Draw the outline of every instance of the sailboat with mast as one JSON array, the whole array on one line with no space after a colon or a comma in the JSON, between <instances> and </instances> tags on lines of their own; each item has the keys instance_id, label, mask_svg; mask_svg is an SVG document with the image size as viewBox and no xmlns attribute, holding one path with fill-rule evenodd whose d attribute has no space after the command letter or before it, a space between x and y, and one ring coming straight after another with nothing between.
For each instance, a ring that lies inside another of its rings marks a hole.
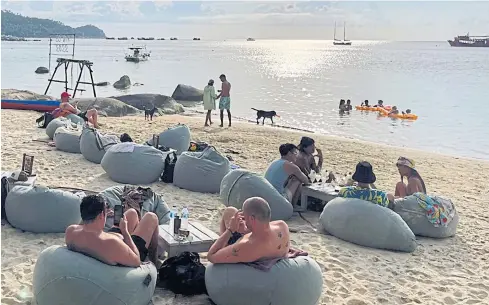
<instances>
[{"instance_id":1,"label":"sailboat with mast","mask_svg":"<svg viewBox=\"0 0 489 305\"><path fill-rule=\"evenodd\" d=\"M335 21L334 32L334 37L333 44L336 45L348 45L348 46L352 44L353 43L349 40L346 40L346 22L344 22L344 29L343 40L336 39L336 23Z\"/></svg>"}]
</instances>

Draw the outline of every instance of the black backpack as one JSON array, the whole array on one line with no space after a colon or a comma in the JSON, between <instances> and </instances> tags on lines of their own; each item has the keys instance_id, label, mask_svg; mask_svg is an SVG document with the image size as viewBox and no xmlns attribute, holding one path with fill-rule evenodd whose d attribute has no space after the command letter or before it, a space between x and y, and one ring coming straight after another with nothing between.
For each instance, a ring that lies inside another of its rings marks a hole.
<instances>
[{"instance_id":1,"label":"black backpack","mask_svg":"<svg viewBox=\"0 0 489 305\"><path fill-rule=\"evenodd\" d=\"M42 116L37 119L36 118L36 122L39 128L46 128L49 123L54 119L54 116L49 112L45 112Z\"/></svg>"},{"instance_id":2,"label":"black backpack","mask_svg":"<svg viewBox=\"0 0 489 305\"><path fill-rule=\"evenodd\" d=\"M187 296L201 294L207 294L205 283L205 266L200 261L199 253L193 252L184 252L176 256L168 258L162 265L158 273L158 278L157 285L158 287L171 290L174 294L181 294Z\"/></svg>"},{"instance_id":3,"label":"black backpack","mask_svg":"<svg viewBox=\"0 0 489 305\"><path fill-rule=\"evenodd\" d=\"M168 154L165 160L165 164L163 173L161 177L161 180L166 183L173 183L173 179L175 166L177 161L177 156L175 152Z\"/></svg>"},{"instance_id":4,"label":"black backpack","mask_svg":"<svg viewBox=\"0 0 489 305\"><path fill-rule=\"evenodd\" d=\"M1 180L1 219L6 219L5 204L6 198L9 191L10 186L7 177L2 177Z\"/></svg>"}]
</instances>

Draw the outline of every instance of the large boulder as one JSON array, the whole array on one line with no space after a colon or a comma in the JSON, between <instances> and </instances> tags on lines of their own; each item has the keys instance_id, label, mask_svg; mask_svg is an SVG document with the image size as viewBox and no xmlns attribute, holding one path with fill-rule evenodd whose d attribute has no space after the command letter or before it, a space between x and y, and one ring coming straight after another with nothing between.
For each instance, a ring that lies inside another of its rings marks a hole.
<instances>
[{"instance_id":1,"label":"large boulder","mask_svg":"<svg viewBox=\"0 0 489 305\"><path fill-rule=\"evenodd\" d=\"M49 69L45 67L41 67L43 66L39 67L35 70L35 73L40 74L45 74L49 73Z\"/></svg>"},{"instance_id":2,"label":"large boulder","mask_svg":"<svg viewBox=\"0 0 489 305\"><path fill-rule=\"evenodd\" d=\"M81 111L85 111L89 109L94 108L99 112L99 114L111 117L119 117L129 115L134 115L140 113L140 111L134 107L124 103L116 99L110 98L100 98L93 97L89 98L75 98L73 102L78 102L78 107Z\"/></svg>"},{"instance_id":3,"label":"large boulder","mask_svg":"<svg viewBox=\"0 0 489 305\"><path fill-rule=\"evenodd\" d=\"M158 94L130 94L132 95L113 96L112 99L116 99L140 110L143 110L144 108L149 109L155 107L159 109L162 113L167 114L176 114L184 112L183 106L175 101L173 98L164 95Z\"/></svg>"},{"instance_id":4,"label":"large boulder","mask_svg":"<svg viewBox=\"0 0 489 305\"><path fill-rule=\"evenodd\" d=\"M130 78L126 75L124 75L117 81L113 84L113 87L117 89L126 89L130 88L131 84Z\"/></svg>"},{"instance_id":5,"label":"large boulder","mask_svg":"<svg viewBox=\"0 0 489 305\"><path fill-rule=\"evenodd\" d=\"M324 230L330 234L343 240L363 246L381 249L392 250L406 252L413 252L417 246L415 236L411 230L401 217L391 210L371 202L352 198L335 198L327 203L319 219L319 223Z\"/></svg>"},{"instance_id":6,"label":"large boulder","mask_svg":"<svg viewBox=\"0 0 489 305\"><path fill-rule=\"evenodd\" d=\"M18 100L48 100L50 101L55 100L57 99L51 96L38 94L34 92L26 90L10 89L2 89L1 92L1 99Z\"/></svg>"},{"instance_id":7,"label":"large boulder","mask_svg":"<svg viewBox=\"0 0 489 305\"><path fill-rule=\"evenodd\" d=\"M178 84L172 95L172 98L178 101L191 101L198 102L203 101L203 90L198 89L191 86L180 84Z\"/></svg>"}]
</instances>

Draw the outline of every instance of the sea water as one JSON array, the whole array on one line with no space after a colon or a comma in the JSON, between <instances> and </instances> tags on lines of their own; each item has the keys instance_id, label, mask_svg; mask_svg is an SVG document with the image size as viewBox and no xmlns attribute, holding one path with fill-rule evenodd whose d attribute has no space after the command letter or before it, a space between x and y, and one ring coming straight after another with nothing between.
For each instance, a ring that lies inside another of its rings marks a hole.
<instances>
[{"instance_id":1,"label":"sea water","mask_svg":"<svg viewBox=\"0 0 489 305\"><path fill-rule=\"evenodd\" d=\"M108 81L113 83L126 73L133 83L143 83L143 86L134 86L125 91L118 91L111 86L97 88L97 96L110 96L118 94L153 93L171 95L177 84L182 83L203 89L211 77L215 80L216 90L220 87L219 75L224 72L231 83L231 109L233 115L252 120L256 119L256 113L251 108L276 111L282 118L275 120L277 124L306 129L325 134L455 155L489 159L489 109L487 105L489 94L489 48L452 48L445 42L401 42L353 41L353 46L333 46L331 41L306 41L268 40L249 42L242 40L208 41L204 39L200 41L183 40L173 41L145 41L146 47L152 52L149 61L136 64L124 61L124 52L132 42L112 40L76 40L75 58L93 61L94 82ZM39 66L48 66L49 41L45 39L39 42L2 42L2 88L26 89L42 94L47 87L49 75L34 74L34 70ZM375 112L362 112L354 110L348 114L338 114L339 99L350 99L354 107L367 98L373 105L381 98L385 105L396 105L402 110L409 109L420 118L413 122L378 117ZM64 85L52 83L49 94L58 97ZM92 96L90 88L83 86L87 91L76 96ZM51 70L55 64L56 56L52 56ZM89 75L84 75L81 80L90 81ZM75 80L78 72L76 68L72 73ZM73 87L69 70L69 85ZM63 78L62 70L57 77Z\"/></svg>"}]
</instances>

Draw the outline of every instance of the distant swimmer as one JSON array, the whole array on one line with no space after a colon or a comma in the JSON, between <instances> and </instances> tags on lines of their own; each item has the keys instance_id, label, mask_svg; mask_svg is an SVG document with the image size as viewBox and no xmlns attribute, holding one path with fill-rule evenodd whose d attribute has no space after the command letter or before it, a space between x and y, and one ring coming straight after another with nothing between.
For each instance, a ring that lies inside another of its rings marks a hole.
<instances>
[{"instance_id":1,"label":"distant swimmer","mask_svg":"<svg viewBox=\"0 0 489 305\"><path fill-rule=\"evenodd\" d=\"M411 109L406 109L405 113L403 110L402 114L411 114Z\"/></svg>"},{"instance_id":2,"label":"distant swimmer","mask_svg":"<svg viewBox=\"0 0 489 305\"><path fill-rule=\"evenodd\" d=\"M346 111L351 111L352 109L351 101L348 99L346 102L346 107L345 105Z\"/></svg>"},{"instance_id":3,"label":"distant swimmer","mask_svg":"<svg viewBox=\"0 0 489 305\"><path fill-rule=\"evenodd\" d=\"M366 100L360 105L362 106L369 107L369 102L370 101Z\"/></svg>"},{"instance_id":4,"label":"distant swimmer","mask_svg":"<svg viewBox=\"0 0 489 305\"><path fill-rule=\"evenodd\" d=\"M383 101L382 100L378 100L378 104L376 105L373 106L375 107L379 107L384 108Z\"/></svg>"},{"instance_id":5,"label":"distant swimmer","mask_svg":"<svg viewBox=\"0 0 489 305\"><path fill-rule=\"evenodd\" d=\"M399 114L399 109L398 111L397 106L393 106L392 109L388 114L389 115L395 115Z\"/></svg>"},{"instance_id":6,"label":"distant swimmer","mask_svg":"<svg viewBox=\"0 0 489 305\"><path fill-rule=\"evenodd\" d=\"M343 99L341 99L339 104L339 108L340 112L343 112L347 110L345 103L345 100Z\"/></svg>"}]
</instances>

